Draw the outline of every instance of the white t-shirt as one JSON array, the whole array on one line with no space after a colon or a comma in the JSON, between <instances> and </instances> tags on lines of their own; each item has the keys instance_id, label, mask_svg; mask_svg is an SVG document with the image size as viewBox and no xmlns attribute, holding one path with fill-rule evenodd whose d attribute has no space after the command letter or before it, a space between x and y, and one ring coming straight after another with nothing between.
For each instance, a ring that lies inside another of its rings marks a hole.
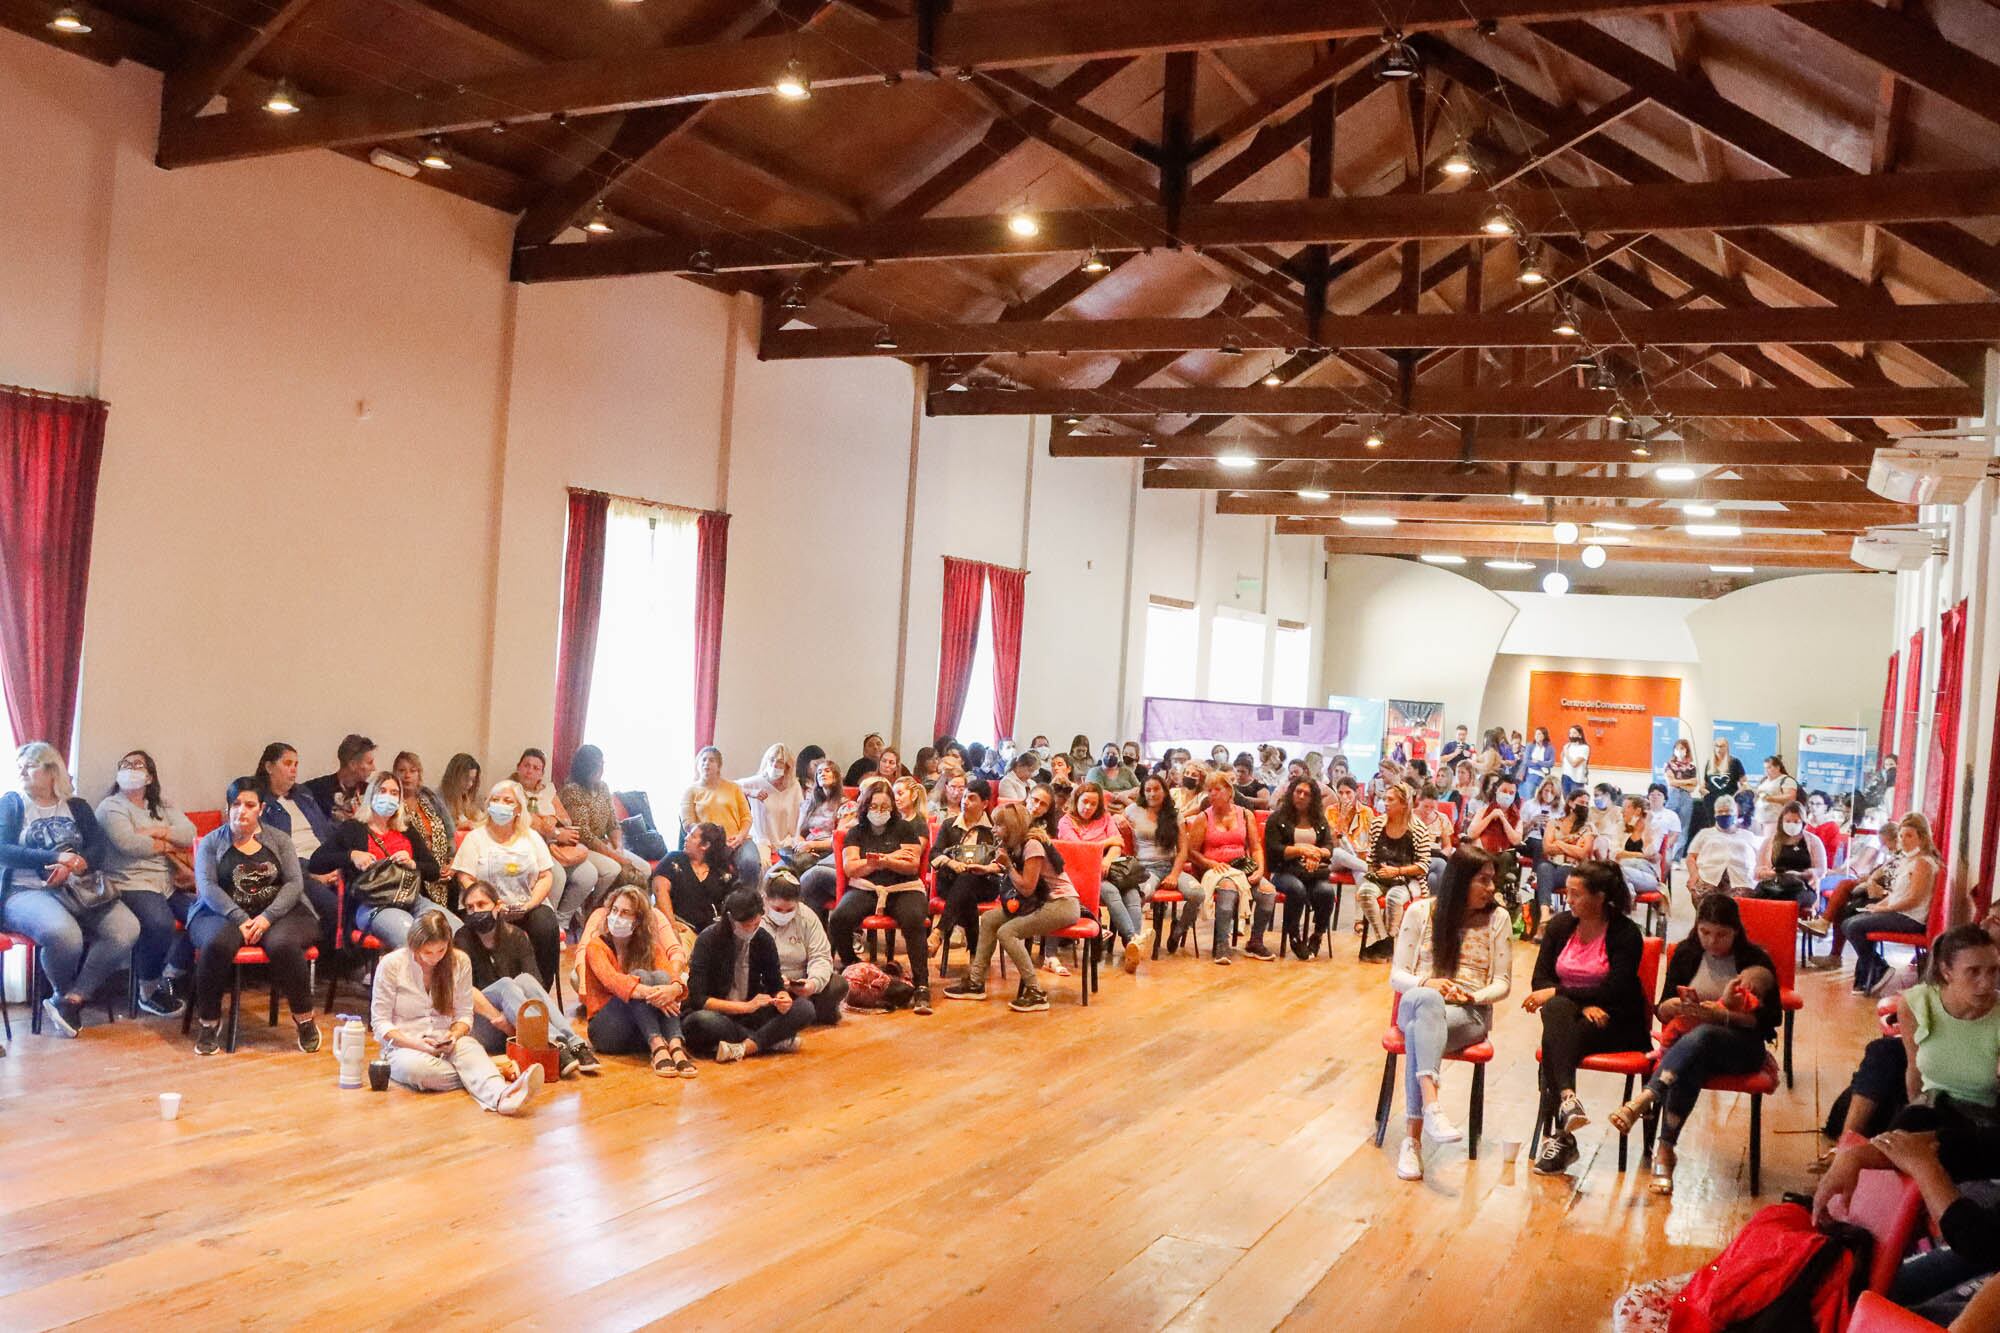
<instances>
[{"instance_id":1,"label":"white t-shirt","mask_svg":"<svg viewBox=\"0 0 2000 1333\"><path fill-rule=\"evenodd\" d=\"M310 822L297 802L289 797L275 797L275 802L286 814L290 822L290 838L301 864L316 851L320 842Z\"/></svg>"},{"instance_id":2,"label":"white t-shirt","mask_svg":"<svg viewBox=\"0 0 2000 1333\"><path fill-rule=\"evenodd\" d=\"M752 838L767 852L797 834L799 815L803 797L801 786L796 780L790 780L781 791L767 777L760 773L740 780L738 784L744 792L750 811ZM763 800L755 799L761 793Z\"/></svg>"},{"instance_id":3,"label":"white t-shirt","mask_svg":"<svg viewBox=\"0 0 2000 1333\"><path fill-rule=\"evenodd\" d=\"M1679 815L1667 806L1657 810L1647 810L1649 850L1656 851L1663 842L1669 839L1678 839L1683 829Z\"/></svg>"},{"instance_id":4,"label":"white t-shirt","mask_svg":"<svg viewBox=\"0 0 2000 1333\"><path fill-rule=\"evenodd\" d=\"M1561 776L1568 778L1573 782L1580 783L1587 781L1590 749L1587 744L1580 742L1570 742L1563 747L1561 759Z\"/></svg>"},{"instance_id":5,"label":"white t-shirt","mask_svg":"<svg viewBox=\"0 0 2000 1333\"><path fill-rule=\"evenodd\" d=\"M1740 825L1727 832L1713 826L1704 829L1695 836L1689 847L1686 858L1703 884L1714 885L1727 873L1733 890L1744 891L1754 885L1759 845L1754 833Z\"/></svg>"},{"instance_id":6,"label":"white t-shirt","mask_svg":"<svg viewBox=\"0 0 2000 1333\"><path fill-rule=\"evenodd\" d=\"M480 825L469 831L454 856L451 867L452 871L467 873L492 885L502 906L519 907L529 900L539 875L553 869L553 861L543 837L522 825L524 831L507 843L497 842L487 825Z\"/></svg>"}]
</instances>

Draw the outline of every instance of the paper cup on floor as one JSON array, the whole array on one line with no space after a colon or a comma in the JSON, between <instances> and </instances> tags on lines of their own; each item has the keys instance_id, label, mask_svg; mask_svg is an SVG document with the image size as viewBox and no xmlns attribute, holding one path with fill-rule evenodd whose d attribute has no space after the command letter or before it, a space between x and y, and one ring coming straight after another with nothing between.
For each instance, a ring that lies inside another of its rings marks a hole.
<instances>
[{"instance_id":1,"label":"paper cup on floor","mask_svg":"<svg viewBox=\"0 0 2000 1333\"><path fill-rule=\"evenodd\" d=\"M182 1094L175 1091L159 1094L158 1103L160 1118L166 1121L172 1121L177 1119L181 1108Z\"/></svg>"}]
</instances>

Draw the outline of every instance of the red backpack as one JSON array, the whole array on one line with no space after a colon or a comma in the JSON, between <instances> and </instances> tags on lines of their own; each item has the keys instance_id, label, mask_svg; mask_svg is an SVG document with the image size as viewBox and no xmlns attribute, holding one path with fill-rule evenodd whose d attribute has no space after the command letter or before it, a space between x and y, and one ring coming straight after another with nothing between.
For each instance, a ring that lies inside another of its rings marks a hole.
<instances>
[{"instance_id":1,"label":"red backpack","mask_svg":"<svg viewBox=\"0 0 2000 1333\"><path fill-rule=\"evenodd\" d=\"M1790 1202L1767 1206L1754 1215L1717 1258L1696 1272L1673 1304L1668 1326L1671 1333L1840 1333L1850 1315L1856 1282L1864 1281L1872 1238L1864 1229L1839 1225L1827 1231L1815 1230L1808 1209Z\"/></svg>"}]
</instances>

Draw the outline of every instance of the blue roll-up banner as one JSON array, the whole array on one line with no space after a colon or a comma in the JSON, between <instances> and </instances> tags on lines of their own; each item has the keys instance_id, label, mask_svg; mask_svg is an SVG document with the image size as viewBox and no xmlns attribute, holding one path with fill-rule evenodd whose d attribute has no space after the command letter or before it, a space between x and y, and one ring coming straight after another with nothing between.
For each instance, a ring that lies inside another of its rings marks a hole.
<instances>
[{"instance_id":1,"label":"blue roll-up banner","mask_svg":"<svg viewBox=\"0 0 2000 1333\"><path fill-rule=\"evenodd\" d=\"M1346 735L1342 748L1351 772L1362 782L1374 776L1380 764L1383 737L1386 725L1386 699L1336 695L1328 695L1328 707L1346 712L1348 716Z\"/></svg>"},{"instance_id":2,"label":"blue roll-up banner","mask_svg":"<svg viewBox=\"0 0 2000 1333\"><path fill-rule=\"evenodd\" d=\"M1668 717L1654 716L1651 720L1651 755L1652 781L1665 783L1665 766L1672 756L1674 746L1685 734L1679 717Z\"/></svg>"},{"instance_id":3,"label":"blue roll-up banner","mask_svg":"<svg viewBox=\"0 0 2000 1333\"><path fill-rule=\"evenodd\" d=\"M1767 757L1781 754L1778 724L1741 721L1716 720L1712 724L1712 737L1728 739L1731 756L1742 762L1745 770L1754 780L1761 780L1763 760Z\"/></svg>"},{"instance_id":4,"label":"blue roll-up banner","mask_svg":"<svg viewBox=\"0 0 2000 1333\"><path fill-rule=\"evenodd\" d=\"M1857 791L1861 786L1869 749L1867 731L1861 728L1801 726L1798 730L1798 782L1804 790L1825 792L1830 799Z\"/></svg>"}]
</instances>

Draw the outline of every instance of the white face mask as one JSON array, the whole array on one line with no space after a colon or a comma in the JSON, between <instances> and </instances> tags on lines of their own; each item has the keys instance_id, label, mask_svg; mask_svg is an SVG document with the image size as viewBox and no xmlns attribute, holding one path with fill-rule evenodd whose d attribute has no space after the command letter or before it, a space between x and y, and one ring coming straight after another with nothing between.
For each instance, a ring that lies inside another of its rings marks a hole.
<instances>
[{"instance_id":1,"label":"white face mask","mask_svg":"<svg viewBox=\"0 0 2000 1333\"><path fill-rule=\"evenodd\" d=\"M1803 827L1802 823L1796 819L1787 819L1781 822L1783 831L1787 837L1796 837L1801 834Z\"/></svg>"},{"instance_id":2,"label":"white face mask","mask_svg":"<svg viewBox=\"0 0 2000 1333\"><path fill-rule=\"evenodd\" d=\"M877 831L883 830L890 821L891 816L889 812L871 810L867 817L870 826Z\"/></svg>"},{"instance_id":3,"label":"white face mask","mask_svg":"<svg viewBox=\"0 0 2000 1333\"><path fill-rule=\"evenodd\" d=\"M121 768L116 771L115 781L120 790L129 793L138 792L148 786L149 778L146 770Z\"/></svg>"},{"instance_id":4,"label":"white face mask","mask_svg":"<svg viewBox=\"0 0 2000 1333\"><path fill-rule=\"evenodd\" d=\"M637 921L629 915L619 914L606 916L606 931L615 938L623 939L632 936Z\"/></svg>"},{"instance_id":5,"label":"white face mask","mask_svg":"<svg viewBox=\"0 0 2000 1333\"><path fill-rule=\"evenodd\" d=\"M788 926L797 917L797 907L787 910L781 910L767 904L765 915L766 919L771 925L781 928Z\"/></svg>"}]
</instances>

